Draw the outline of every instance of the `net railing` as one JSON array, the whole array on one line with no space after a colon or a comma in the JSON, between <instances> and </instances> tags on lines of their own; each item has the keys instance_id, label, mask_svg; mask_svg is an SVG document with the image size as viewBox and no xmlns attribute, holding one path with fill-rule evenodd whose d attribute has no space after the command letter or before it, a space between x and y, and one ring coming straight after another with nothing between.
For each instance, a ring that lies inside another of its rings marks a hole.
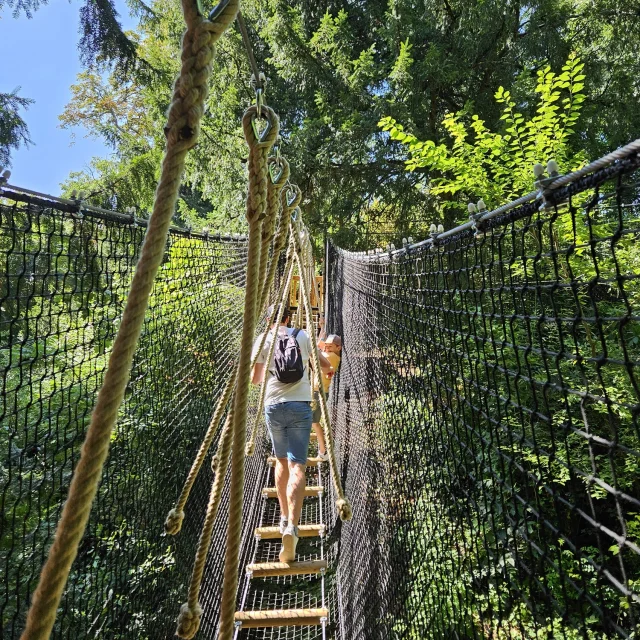
<instances>
[{"instance_id":1,"label":"net railing","mask_svg":"<svg viewBox=\"0 0 640 640\"><path fill-rule=\"evenodd\" d=\"M164 535L164 520L178 494L211 417L212 411L237 357L242 319L247 247L245 238L191 234L174 228L153 290L127 392L117 423L96 501L59 610L53 638L156 639L173 638L178 610L184 600L212 477L208 460L194 488L181 534L175 538ZM0 420L0 639L17 639L23 629L27 608L50 544L107 363L145 231L145 222L128 215L83 207L6 186L0 188L0 364L2 371ZM216 632L225 535L224 518L229 495L225 492L201 596L204 614L200 637L213 638ZM248 461L247 486L258 486L264 463L258 456ZM252 539L252 501L245 504L245 539Z\"/></svg>"},{"instance_id":2,"label":"net railing","mask_svg":"<svg viewBox=\"0 0 640 640\"><path fill-rule=\"evenodd\" d=\"M354 520L343 528L336 556L337 597L341 607L340 637L376 639L559 638L566 639L637 638L640 615L640 233L640 159L636 151L606 167L563 184L548 195L546 207L540 198L502 211L480 224L389 254L354 253L328 246L329 330L343 336L343 359L332 389L332 410L345 488L354 506Z\"/></svg>"}]
</instances>

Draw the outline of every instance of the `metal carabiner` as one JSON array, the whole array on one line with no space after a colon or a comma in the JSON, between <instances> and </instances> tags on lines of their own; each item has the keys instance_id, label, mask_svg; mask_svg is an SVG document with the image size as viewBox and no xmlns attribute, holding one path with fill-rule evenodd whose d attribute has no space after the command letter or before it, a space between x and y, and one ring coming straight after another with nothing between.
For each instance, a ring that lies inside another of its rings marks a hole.
<instances>
[{"instance_id":1,"label":"metal carabiner","mask_svg":"<svg viewBox=\"0 0 640 640\"><path fill-rule=\"evenodd\" d=\"M264 104L264 94L267 80L265 74L259 71L258 78L256 78L255 74L252 74L250 82L251 87L254 89L256 95L256 99L257 115L259 119L262 115L262 107Z\"/></svg>"}]
</instances>

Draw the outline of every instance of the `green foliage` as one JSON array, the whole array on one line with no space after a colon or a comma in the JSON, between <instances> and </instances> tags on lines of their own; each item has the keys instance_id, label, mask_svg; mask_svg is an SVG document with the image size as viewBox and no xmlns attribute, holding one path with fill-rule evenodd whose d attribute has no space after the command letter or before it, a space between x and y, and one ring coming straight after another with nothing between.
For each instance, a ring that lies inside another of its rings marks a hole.
<instances>
[{"instance_id":1,"label":"green foliage","mask_svg":"<svg viewBox=\"0 0 640 640\"><path fill-rule=\"evenodd\" d=\"M216 394L237 350L244 292L237 282L242 252L194 238L172 236L153 288L143 330L137 348L130 382L111 440L110 453L89 525L70 577L70 588L57 624L60 634L86 637L122 638L123 629L134 629L141 640L165 637L167 621L175 621L175 602L180 602L197 533L183 532L179 549L162 534L162 523L208 423ZM5 569L2 633L13 638L23 623L28 600L53 534L107 363L144 233L144 229L26 212L19 207L2 207L3 226L0 230L0 253L11 277L1 283L0 329L3 390L1 402L0 450L5 453L0 465L0 562Z\"/></svg>"},{"instance_id":2,"label":"green foliage","mask_svg":"<svg viewBox=\"0 0 640 640\"><path fill-rule=\"evenodd\" d=\"M441 204L417 186L424 182L425 166L407 173L403 156L403 146L378 129L379 120L388 115L418 138L450 146L445 114L475 113L486 134L498 130L505 105L494 101L497 86L509 87L514 113L536 115L532 104L540 70L560 68L572 50L584 61L590 84L581 91L581 130L566 140L567 161L593 157L631 139L640 127L640 110L634 92L635 78L640 77L640 61L632 53L640 43L640 22L610 6L610 0L590 2L540 0L525 7L503 0L486 4L461 1L415 3L404 0L367 2L366 8L356 3L248 0L242 6L258 61L268 78L267 100L281 116L285 155L292 162L292 179L305 191L304 216L318 238L328 231L342 246L368 247L404 236L425 237L430 223L443 215ZM219 41L199 145L189 157L178 221L221 229L230 224L239 229L243 223L246 147L238 124L244 108L254 100L248 82L250 71L238 32L232 29ZM126 79L138 87L126 97L129 105L149 116L154 133L148 145L161 150L170 83L178 69L180 35L184 27L179 5L171 0L155 0L148 11L144 11L135 37L138 58L145 63ZM96 168L79 181L93 186L88 191L119 192L110 182L113 169L103 176ZM130 158L149 152L118 139L116 146L117 162L125 174ZM141 180L140 202L148 203L153 194L153 180ZM103 135L100 123L81 118L76 111L76 124L86 124L92 133ZM107 78L100 93L117 97L119 82ZM444 213L452 219L456 216L449 205ZM154 162L159 163L161 151L155 151Z\"/></svg>"},{"instance_id":3,"label":"green foliage","mask_svg":"<svg viewBox=\"0 0 640 640\"><path fill-rule=\"evenodd\" d=\"M482 198L491 209L527 193L532 187L532 169L534 164L553 158L558 162L561 172L574 171L586 161L586 154L582 151L575 152L570 145L585 97L583 63L572 53L559 75L555 74L548 65L538 71L535 92L539 97L535 113L527 119L519 110L512 93L500 86L495 95L496 102L504 107L500 119L503 123L502 132L492 132L476 114L469 117L466 111L447 114L441 124L452 140L451 146L431 140L421 141L414 135L405 132L404 127L391 117L382 118L379 125L392 139L406 146L410 154L405 164L410 171L427 169L424 186L437 200L437 205L444 210L451 208L461 215L468 201Z\"/></svg>"},{"instance_id":4,"label":"green foliage","mask_svg":"<svg viewBox=\"0 0 640 640\"><path fill-rule=\"evenodd\" d=\"M29 145L31 142L27 125L20 114L20 109L27 109L29 105L33 103L33 99L23 98L18 95L19 87L10 93L0 93L0 165L5 167L10 166L11 149L17 149L22 145Z\"/></svg>"},{"instance_id":5,"label":"green foliage","mask_svg":"<svg viewBox=\"0 0 640 640\"><path fill-rule=\"evenodd\" d=\"M90 65L96 62L118 62L120 69L129 70L136 61L136 47L134 42L125 34L118 20L118 14L113 0L85 0L80 9L80 26L81 36L79 47L81 54L81 59L84 64Z\"/></svg>"}]
</instances>

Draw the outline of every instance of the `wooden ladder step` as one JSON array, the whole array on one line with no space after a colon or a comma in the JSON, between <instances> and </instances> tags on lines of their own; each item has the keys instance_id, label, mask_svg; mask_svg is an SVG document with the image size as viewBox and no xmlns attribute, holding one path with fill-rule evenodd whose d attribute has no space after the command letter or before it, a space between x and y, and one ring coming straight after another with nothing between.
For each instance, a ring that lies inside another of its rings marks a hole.
<instances>
[{"instance_id":1,"label":"wooden ladder step","mask_svg":"<svg viewBox=\"0 0 640 640\"><path fill-rule=\"evenodd\" d=\"M307 497L311 497L318 496L324 492L323 486L306 486L304 496ZM275 487L267 487L262 489L262 496L269 498L277 498L277 492Z\"/></svg>"},{"instance_id":2,"label":"wooden ladder step","mask_svg":"<svg viewBox=\"0 0 640 640\"><path fill-rule=\"evenodd\" d=\"M300 525L298 528L298 537L317 537L325 534L326 526L323 524L312 524L310 525ZM255 529L255 535L261 539L267 540L268 539L281 539L281 534L278 526L272 526L270 527L259 527Z\"/></svg>"},{"instance_id":3,"label":"wooden ladder step","mask_svg":"<svg viewBox=\"0 0 640 640\"><path fill-rule=\"evenodd\" d=\"M285 563L286 562L273 562L250 564L246 566L246 572L251 573L254 578L316 574L327 568L327 559L318 559L320 560L305 561Z\"/></svg>"},{"instance_id":4,"label":"wooden ladder step","mask_svg":"<svg viewBox=\"0 0 640 640\"><path fill-rule=\"evenodd\" d=\"M307 459L306 464L307 467L317 467L322 461L319 457L312 457ZM271 456L267 460L268 466L274 466L276 462L276 458Z\"/></svg>"},{"instance_id":5,"label":"wooden ladder step","mask_svg":"<svg viewBox=\"0 0 640 640\"><path fill-rule=\"evenodd\" d=\"M323 619L328 619L328 609L324 608L316 609L289 609L254 611L244 611L235 613L235 622L241 625L242 628L247 628L301 626L311 626L320 625Z\"/></svg>"}]
</instances>

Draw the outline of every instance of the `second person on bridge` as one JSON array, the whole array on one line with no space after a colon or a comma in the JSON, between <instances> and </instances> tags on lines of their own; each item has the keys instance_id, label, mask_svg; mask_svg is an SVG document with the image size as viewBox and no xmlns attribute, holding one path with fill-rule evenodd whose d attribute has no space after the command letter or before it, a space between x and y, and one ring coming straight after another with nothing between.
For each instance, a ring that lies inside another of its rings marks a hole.
<instances>
[{"instance_id":1,"label":"second person on bridge","mask_svg":"<svg viewBox=\"0 0 640 640\"><path fill-rule=\"evenodd\" d=\"M293 562L298 539L298 528L304 496L307 457L312 424L312 387L310 377L309 361L311 346L309 337L305 331L287 328L290 310L286 309L279 324L273 358L266 364L275 325L269 330L261 352L257 354L260 344L261 336L254 342L252 359L257 357L252 373L252 384L260 384L267 374L265 397L265 418L276 458L276 488L280 509L280 531L282 535L282 546L279 556L281 562ZM331 375L332 369L330 362L320 353L320 365L323 373Z\"/></svg>"}]
</instances>

